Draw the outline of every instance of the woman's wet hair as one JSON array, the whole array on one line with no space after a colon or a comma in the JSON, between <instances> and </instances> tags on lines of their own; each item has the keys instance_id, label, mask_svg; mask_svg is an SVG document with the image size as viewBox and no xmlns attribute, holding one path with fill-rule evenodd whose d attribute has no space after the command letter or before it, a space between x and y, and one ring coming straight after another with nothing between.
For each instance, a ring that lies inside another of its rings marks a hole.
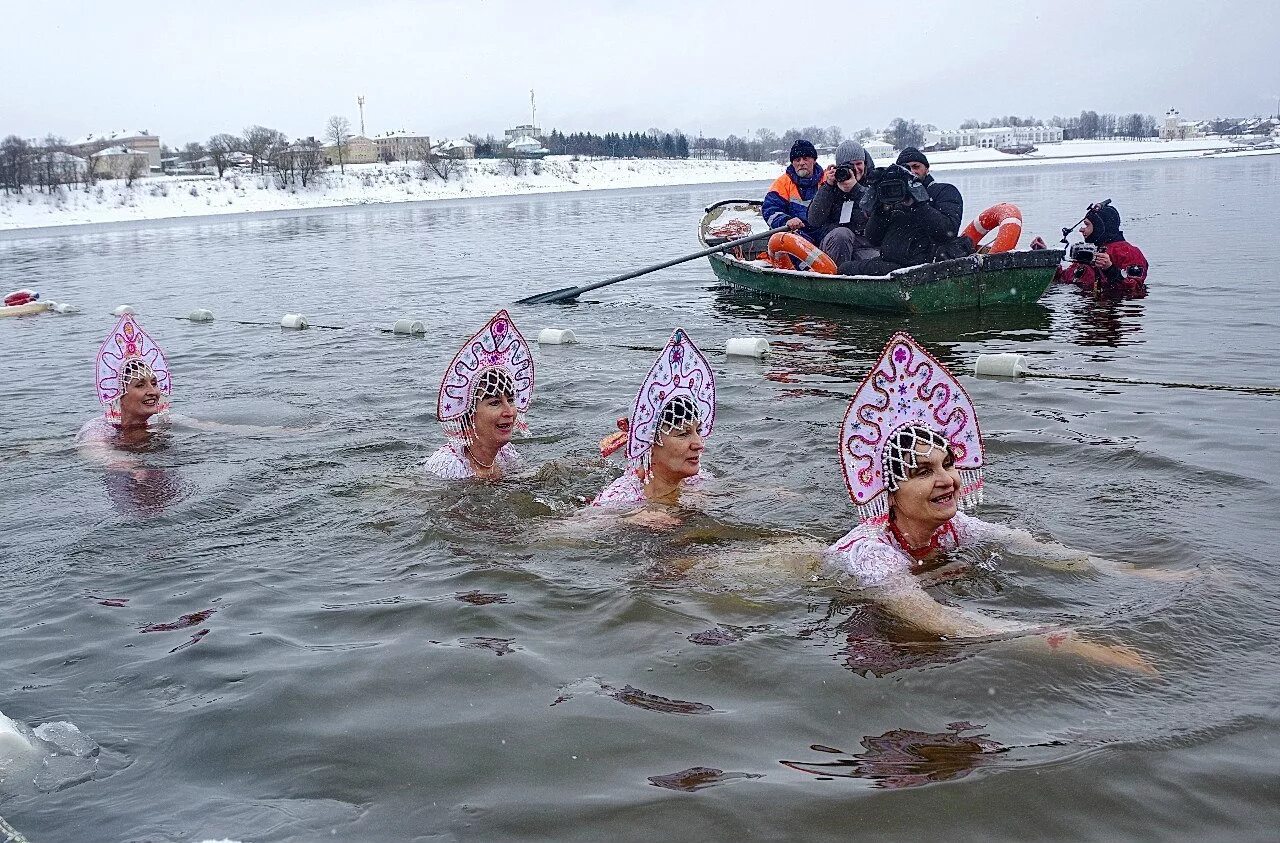
<instances>
[{"instance_id":1,"label":"woman's wet hair","mask_svg":"<svg viewBox=\"0 0 1280 843\"><path fill-rule=\"evenodd\" d=\"M655 444L660 444L662 435L682 430L691 422L698 426L701 422L700 413L694 401L686 395L677 395L664 405L660 414Z\"/></svg>"},{"instance_id":2,"label":"woman's wet hair","mask_svg":"<svg viewBox=\"0 0 1280 843\"><path fill-rule=\"evenodd\" d=\"M923 455L928 455L936 448L949 452L950 444L944 436L934 430L921 426L907 426L891 435L885 446L884 466L886 474L886 489L891 492L897 490L901 482L909 478L912 472L918 467L920 454L916 450L920 444L926 444L928 448Z\"/></svg>"}]
</instances>

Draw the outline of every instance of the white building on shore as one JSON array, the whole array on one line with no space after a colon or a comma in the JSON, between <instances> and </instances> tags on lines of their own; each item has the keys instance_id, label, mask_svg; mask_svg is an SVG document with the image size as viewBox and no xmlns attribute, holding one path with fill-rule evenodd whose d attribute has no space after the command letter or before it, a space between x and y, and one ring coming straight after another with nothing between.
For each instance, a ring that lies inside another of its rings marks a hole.
<instances>
[{"instance_id":1,"label":"white building on shore","mask_svg":"<svg viewBox=\"0 0 1280 843\"><path fill-rule=\"evenodd\" d=\"M118 151L122 148L144 152L148 155L148 169L162 170L160 138L146 131L134 132L123 130L101 134L91 134L84 138L68 145L67 151L74 155L87 158L101 151L111 148Z\"/></svg>"},{"instance_id":2,"label":"white building on shore","mask_svg":"<svg viewBox=\"0 0 1280 843\"><path fill-rule=\"evenodd\" d=\"M996 148L1015 145L1059 143L1063 141L1063 128L1055 126L1027 126L1013 127L998 127L962 129L944 131L940 133L939 143L944 146L955 148L961 147Z\"/></svg>"}]
</instances>

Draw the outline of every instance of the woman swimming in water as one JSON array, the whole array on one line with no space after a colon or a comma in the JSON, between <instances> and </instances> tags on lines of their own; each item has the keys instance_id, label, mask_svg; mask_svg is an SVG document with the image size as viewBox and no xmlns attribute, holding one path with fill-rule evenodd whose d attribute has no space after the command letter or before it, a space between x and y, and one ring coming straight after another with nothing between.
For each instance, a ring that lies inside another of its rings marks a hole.
<instances>
[{"instance_id":1,"label":"woman swimming in water","mask_svg":"<svg viewBox=\"0 0 1280 843\"><path fill-rule=\"evenodd\" d=\"M534 363L529 345L513 324L507 311L501 310L490 319L483 329L468 339L447 367L438 395L437 417L451 441L439 448L424 465L427 471L444 479L478 478L495 480L520 467L522 459L510 442L514 431L527 432L525 414L532 401L534 382Z\"/></svg>"},{"instance_id":2,"label":"woman swimming in water","mask_svg":"<svg viewBox=\"0 0 1280 843\"><path fill-rule=\"evenodd\" d=\"M642 384L628 419L619 422L620 431L600 444L603 457L625 445L628 462L626 472L593 500L592 507L619 509L640 507L650 502L677 503L682 491L700 487L707 477L701 466L701 458L714 424L715 408L715 381L709 363L683 329L676 329Z\"/></svg>"},{"instance_id":3,"label":"woman swimming in water","mask_svg":"<svg viewBox=\"0 0 1280 843\"><path fill-rule=\"evenodd\" d=\"M103 407L103 413L84 424L77 435L77 443L105 462L116 445L139 445L148 439L153 428L168 421L169 397L173 388L168 360L163 351L141 327L132 313L122 315L99 349L95 361L95 381L98 398Z\"/></svg>"},{"instance_id":4,"label":"woman swimming in water","mask_svg":"<svg viewBox=\"0 0 1280 843\"><path fill-rule=\"evenodd\" d=\"M984 450L974 409L967 393L950 372L905 333L896 333L848 406L840 432L840 455L847 487L861 523L827 550L828 565L867 591L889 611L919 629L945 637L972 637L1030 633L1034 628L942 605L923 588L955 571L957 563L946 554L959 548L990 542L1017 547L1037 556L1051 555L1050 564L1073 560L1083 564L1085 555L1057 545L1043 545L1027 533L985 522L964 513L961 507L982 501ZM1104 663L1150 672L1154 669L1135 651L1083 641L1072 632L1059 630L1044 636L1047 645Z\"/></svg>"}]
</instances>

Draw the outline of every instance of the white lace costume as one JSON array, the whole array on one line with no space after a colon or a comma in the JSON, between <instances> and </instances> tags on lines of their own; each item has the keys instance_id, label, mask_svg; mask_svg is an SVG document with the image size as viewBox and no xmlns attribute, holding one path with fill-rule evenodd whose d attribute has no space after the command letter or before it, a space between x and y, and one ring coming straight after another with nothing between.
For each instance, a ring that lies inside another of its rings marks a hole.
<instances>
[{"instance_id":1,"label":"white lace costume","mask_svg":"<svg viewBox=\"0 0 1280 843\"><path fill-rule=\"evenodd\" d=\"M466 456L462 444L450 443L440 447L427 461L424 466L426 471L440 478L448 480L460 480L474 478L476 474ZM501 468L503 474L507 474L521 467L523 460L512 444L508 443L497 451L495 464Z\"/></svg>"},{"instance_id":2,"label":"white lace costume","mask_svg":"<svg viewBox=\"0 0 1280 843\"><path fill-rule=\"evenodd\" d=\"M859 587L894 589L913 586L912 559L886 524L864 522L853 529L827 549L827 566L832 573L853 578ZM936 537L939 550L949 552L998 539L1004 531L998 527L958 511L949 522L941 526L931 539Z\"/></svg>"}]
</instances>

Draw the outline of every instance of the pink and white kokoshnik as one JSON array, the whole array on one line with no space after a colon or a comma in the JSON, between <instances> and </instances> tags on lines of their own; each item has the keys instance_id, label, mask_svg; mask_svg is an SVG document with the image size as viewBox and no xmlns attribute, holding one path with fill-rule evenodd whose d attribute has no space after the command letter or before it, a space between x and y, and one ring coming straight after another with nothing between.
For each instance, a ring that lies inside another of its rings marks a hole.
<instances>
[{"instance_id":1,"label":"pink and white kokoshnik","mask_svg":"<svg viewBox=\"0 0 1280 843\"><path fill-rule=\"evenodd\" d=\"M895 333L876 364L859 387L847 409L840 431L840 455L847 488L861 521L875 523L887 522L891 468L887 463L886 446L892 436L905 427L921 426L939 433L948 441L962 480L960 503L965 506L980 502L983 483L984 450L974 408L966 391L950 372L906 333Z\"/></svg>"},{"instance_id":2,"label":"pink and white kokoshnik","mask_svg":"<svg viewBox=\"0 0 1280 843\"><path fill-rule=\"evenodd\" d=\"M647 375L635 399L628 426L627 455L630 462L647 465L649 453L659 432L663 407L677 396L684 396L691 400L698 411L699 433L704 438L709 436L713 428L715 412L715 385L713 372L707 360L682 328L677 328Z\"/></svg>"},{"instance_id":3,"label":"pink and white kokoshnik","mask_svg":"<svg viewBox=\"0 0 1280 843\"><path fill-rule=\"evenodd\" d=\"M169 364L163 351L138 324L132 313L122 315L99 349L95 363L95 377L98 399L104 406L104 413L108 418L116 419L120 416L119 400L129 385L125 377L136 378L148 370L155 375L159 390L166 396L171 395L172 383ZM170 404L166 401L160 406L159 411L167 410Z\"/></svg>"},{"instance_id":4,"label":"pink and white kokoshnik","mask_svg":"<svg viewBox=\"0 0 1280 843\"><path fill-rule=\"evenodd\" d=\"M467 421L477 402L477 388L488 372L496 369L508 375L514 388L513 400L517 412L516 427L522 432L527 431L525 414L532 400L535 373L531 350L526 340L515 327L507 311L501 310L477 333L468 339L447 367L439 391L437 417L450 437L466 439L469 426Z\"/></svg>"}]
</instances>

